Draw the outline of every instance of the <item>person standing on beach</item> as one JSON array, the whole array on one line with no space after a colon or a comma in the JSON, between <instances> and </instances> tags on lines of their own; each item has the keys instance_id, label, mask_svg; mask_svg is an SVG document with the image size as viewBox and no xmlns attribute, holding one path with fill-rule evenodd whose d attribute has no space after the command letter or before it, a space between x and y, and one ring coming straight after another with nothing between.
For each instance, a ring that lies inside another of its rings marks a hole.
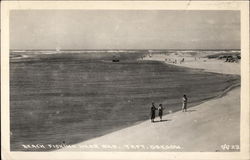
<instances>
[{"instance_id":1,"label":"person standing on beach","mask_svg":"<svg viewBox=\"0 0 250 160\"><path fill-rule=\"evenodd\" d=\"M162 121L163 109L162 104L159 104L158 111L160 112L158 114L160 118L160 121Z\"/></svg>"},{"instance_id":2,"label":"person standing on beach","mask_svg":"<svg viewBox=\"0 0 250 160\"><path fill-rule=\"evenodd\" d=\"M155 116L155 110L157 110L157 109L154 104L155 103L152 103L151 112L151 122L154 122Z\"/></svg>"},{"instance_id":3,"label":"person standing on beach","mask_svg":"<svg viewBox=\"0 0 250 160\"><path fill-rule=\"evenodd\" d=\"M186 111L185 112L188 110L187 109L187 99L186 95L183 95L182 101L183 103L182 108L182 112Z\"/></svg>"}]
</instances>

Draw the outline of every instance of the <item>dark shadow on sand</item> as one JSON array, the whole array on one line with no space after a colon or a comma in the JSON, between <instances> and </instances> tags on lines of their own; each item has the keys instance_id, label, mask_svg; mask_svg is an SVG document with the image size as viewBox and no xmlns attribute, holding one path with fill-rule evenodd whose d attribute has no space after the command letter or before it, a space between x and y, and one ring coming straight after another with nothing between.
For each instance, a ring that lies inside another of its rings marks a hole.
<instances>
[{"instance_id":1,"label":"dark shadow on sand","mask_svg":"<svg viewBox=\"0 0 250 160\"><path fill-rule=\"evenodd\" d=\"M172 119L168 119L164 120L161 121L159 120L157 121L152 122L154 123L163 122L172 121Z\"/></svg>"},{"instance_id":2,"label":"dark shadow on sand","mask_svg":"<svg viewBox=\"0 0 250 160\"><path fill-rule=\"evenodd\" d=\"M194 110L190 109L192 110L188 110L185 112L195 112L197 110Z\"/></svg>"}]
</instances>

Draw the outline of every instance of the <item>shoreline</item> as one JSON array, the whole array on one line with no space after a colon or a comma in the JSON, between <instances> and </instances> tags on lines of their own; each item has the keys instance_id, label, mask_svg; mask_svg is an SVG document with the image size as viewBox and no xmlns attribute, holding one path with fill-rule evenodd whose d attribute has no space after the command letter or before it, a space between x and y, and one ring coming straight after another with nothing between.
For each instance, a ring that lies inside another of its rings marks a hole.
<instances>
[{"instance_id":1,"label":"shoreline","mask_svg":"<svg viewBox=\"0 0 250 160\"><path fill-rule=\"evenodd\" d=\"M192 142L190 147L189 145L189 138L181 138L185 141L184 145L179 143L178 136L174 138L166 138L171 143L161 143L165 138L161 139L160 133L156 133L155 131L151 131L146 128L151 127L154 125L161 125L158 120L158 116L156 116L156 122L152 124L149 120L138 122L133 125L107 134L102 136L96 137L92 139L75 144L76 148L63 148L58 150L54 150L54 152L75 151L103 151L112 152L116 151L123 152L189 152L197 151L202 152L238 152L239 150L230 149L225 149L226 145L230 146L234 145L240 149L239 129L240 123L239 117L234 112L233 117L235 118L231 118L229 113L229 118L222 115L217 116L217 119L210 118L215 114L218 115L219 112L223 111L222 107L225 108L225 103L223 106L219 107L220 111L212 111L215 113L210 116L205 117L209 119L206 123L201 122L198 126L209 125L213 124L213 125L217 126L218 128L209 127L205 128L210 130L200 135L209 136L209 138L199 138L204 139L202 143L199 140L198 147L194 145L197 144ZM219 95L204 101L189 106L187 112L177 111L172 113L168 113L163 116L163 120L162 125L166 120L166 122L179 121L183 118L187 118L180 114L191 114L197 116L202 115L199 113L194 113L206 109L204 110L211 111L212 106L218 102L219 104L223 103L224 99L232 100L234 103L235 101L231 99L233 98L240 102L240 84L236 84L227 88ZM219 116L239 124L227 127L228 132L224 130L222 124L225 124L227 122L224 122L218 127L217 121ZM188 121L196 123L203 120L203 117L199 117L199 119L195 119L192 117L186 122L181 122L181 126L187 126L191 128L193 124ZM166 126L159 127L155 126L159 132L176 132L176 130L170 129ZM174 134L185 133L191 134L187 130L184 131L178 127L174 125L171 127L177 128L177 133L171 133ZM156 143L148 134L146 137L142 134L154 132L151 134L159 134L154 137L158 137ZM225 136L226 138L211 140L213 141L206 146L205 144L212 141L210 140L212 134L217 137ZM240 115L240 107L235 107L231 103L231 107L234 107L237 111L232 110ZM110 148L102 148L103 144L105 146L110 146ZM218 129L219 135L213 132ZM98 147L98 149L92 147L94 146ZM173 142L177 139L177 143ZM210 146L214 145L214 149ZM125 143L127 146L123 147ZM113 145L116 148L112 148ZM193 128L192 131L196 129ZM141 137L138 135L143 135ZM217 144L216 145L212 144L213 143Z\"/></svg>"},{"instance_id":2,"label":"shoreline","mask_svg":"<svg viewBox=\"0 0 250 160\"><path fill-rule=\"evenodd\" d=\"M229 116L226 114L221 115L216 111L221 111L219 107L214 110L210 110L214 105L224 103L223 100L239 99L234 94L240 94L240 87L233 87L230 91L226 92L226 95L206 101L192 107L189 107L187 112L178 111L171 114L167 114L163 116L163 122L158 121L159 117L156 118L156 122L152 123L148 120L138 123L134 125L105 135L81 142L75 145L80 147L72 148L64 148L54 151L58 152L67 151L123 151L162 152L184 152L196 151L203 152L210 151L214 152L239 151L230 149L226 151L222 146L226 144L233 145L239 145L239 125L234 125L233 128L236 127L234 131L231 124L225 122L229 121L233 123L239 123L239 117L235 116L235 113L240 113L240 108L235 107L232 105L229 107L237 110L230 110ZM113 149L105 149L87 148L81 148L81 146L93 146L91 145L103 146L101 145L119 146L119 148ZM145 147L128 149L121 146L125 144L133 146L139 145L149 147L150 149L145 150ZM166 146L163 148L150 148L150 146L158 146L156 145ZM205 117L201 115L205 113L211 116ZM188 137L196 138L191 142ZM171 148L171 146L180 146L180 148ZM205 126L216 126L216 128L204 127ZM214 136L222 139L213 139ZM225 109L227 105L221 106ZM234 118L230 117L232 112ZM191 131L196 130L196 133ZM162 133L164 136L160 137ZM191 134L198 135L193 137L194 136ZM192 117L188 116L192 114ZM215 116L218 119L214 119ZM215 132L216 129L219 132Z\"/></svg>"}]
</instances>

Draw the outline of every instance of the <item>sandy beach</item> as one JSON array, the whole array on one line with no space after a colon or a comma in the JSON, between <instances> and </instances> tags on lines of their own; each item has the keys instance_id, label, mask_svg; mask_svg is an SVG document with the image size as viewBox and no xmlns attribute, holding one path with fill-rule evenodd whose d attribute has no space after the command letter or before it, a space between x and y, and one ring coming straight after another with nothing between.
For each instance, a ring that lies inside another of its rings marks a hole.
<instances>
[{"instance_id":1,"label":"sandy beach","mask_svg":"<svg viewBox=\"0 0 250 160\"><path fill-rule=\"evenodd\" d=\"M236 63L229 63L222 61L224 60L212 59L206 58L205 55L199 56L201 55L196 56L192 56L188 54L186 55L179 54L179 55L170 54L170 55L159 54L155 54L153 55L147 56L142 59L145 60L154 60L163 62L168 64L172 64L178 66L186 67L190 68L201 69L208 72L212 72L224 74L231 74L240 75L240 62ZM183 62L179 62L184 58L185 61ZM176 60L177 63L172 63Z\"/></svg>"},{"instance_id":2,"label":"sandy beach","mask_svg":"<svg viewBox=\"0 0 250 160\"><path fill-rule=\"evenodd\" d=\"M239 151L240 135L240 87L235 87L221 97L210 100L188 109L187 113L180 111L165 115L162 122L159 121L159 117L156 118L157 123L151 123L149 120L121 130L77 144L75 148L64 148L58 151L94 151L98 150L111 151L117 150L118 151L178 151L182 152L195 151L203 152L202 151L216 152L231 151ZM194 57L185 57L186 61L181 64L173 64L180 66L200 69L204 69L206 71L227 74L235 74L240 75L240 63L227 63L217 60L210 60L206 58L199 58L195 60ZM163 55L145 56L143 60L150 60L165 61L165 57ZM105 145L110 146L114 146L109 148L105 148ZM163 112L168 112L167 109Z\"/></svg>"}]
</instances>

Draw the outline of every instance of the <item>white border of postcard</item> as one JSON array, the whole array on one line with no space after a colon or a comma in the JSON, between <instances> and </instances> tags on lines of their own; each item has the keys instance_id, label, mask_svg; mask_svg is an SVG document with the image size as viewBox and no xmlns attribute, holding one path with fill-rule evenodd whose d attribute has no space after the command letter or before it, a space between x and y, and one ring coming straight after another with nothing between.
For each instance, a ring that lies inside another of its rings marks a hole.
<instances>
[{"instance_id":1,"label":"white border of postcard","mask_svg":"<svg viewBox=\"0 0 250 160\"><path fill-rule=\"evenodd\" d=\"M1 116L2 134L1 138L2 156L3 160L20 160L51 159L55 160L60 159L141 159L228 159L236 160L245 159L249 159L249 80L249 1L168 1L107 1L51 1L3 1L1 4L1 53ZM239 10L241 13L241 54L242 58L241 63L241 122L240 126L241 130L240 142L241 148L240 152L224 152L220 153L214 152L10 152L9 102L9 55L9 16L10 10L15 10L23 10L32 9L36 10L49 9L66 9L70 10L75 9L82 9L95 10L99 9L112 10L187 10Z\"/></svg>"}]
</instances>

